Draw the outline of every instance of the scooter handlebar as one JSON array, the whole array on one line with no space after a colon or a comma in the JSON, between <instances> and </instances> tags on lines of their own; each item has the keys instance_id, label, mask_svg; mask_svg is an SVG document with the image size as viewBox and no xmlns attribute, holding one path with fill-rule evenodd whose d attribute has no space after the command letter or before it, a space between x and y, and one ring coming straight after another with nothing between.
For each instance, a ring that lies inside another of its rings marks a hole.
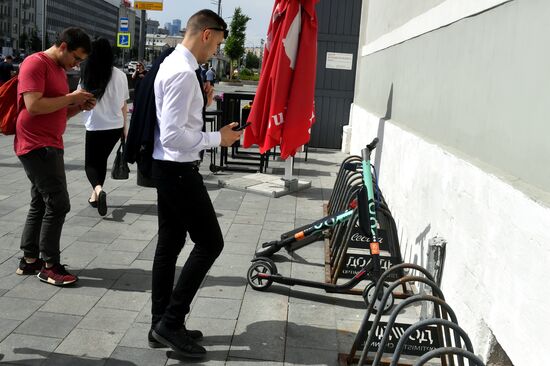
<instances>
[{"instance_id":1,"label":"scooter handlebar","mask_svg":"<svg viewBox=\"0 0 550 366\"><path fill-rule=\"evenodd\" d=\"M368 161L370 161L370 156L371 152L375 149L379 141L379 139L380 138L376 137L366 146L366 148L362 150L362 156L363 160Z\"/></svg>"},{"instance_id":2,"label":"scooter handlebar","mask_svg":"<svg viewBox=\"0 0 550 366\"><path fill-rule=\"evenodd\" d=\"M367 149L370 151L374 150L379 141L379 138L377 137L375 137L370 144L367 145Z\"/></svg>"}]
</instances>

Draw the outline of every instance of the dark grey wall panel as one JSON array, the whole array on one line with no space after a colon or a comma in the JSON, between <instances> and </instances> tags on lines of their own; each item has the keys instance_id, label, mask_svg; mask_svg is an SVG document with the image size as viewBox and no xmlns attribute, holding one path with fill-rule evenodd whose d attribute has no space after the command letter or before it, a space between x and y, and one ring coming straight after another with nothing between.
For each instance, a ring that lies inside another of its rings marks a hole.
<instances>
[{"instance_id":1,"label":"dark grey wall panel","mask_svg":"<svg viewBox=\"0 0 550 366\"><path fill-rule=\"evenodd\" d=\"M341 148L342 127L348 124L350 107L354 97L355 80L362 0L321 0L317 6L317 13L319 25L318 32L318 48L317 75L315 95L316 110L316 122L313 127L311 140L309 145L314 147L335 148ZM352 70L326 69L326 63L327 52L353 54Z\"/></svg>"}]
</instances>

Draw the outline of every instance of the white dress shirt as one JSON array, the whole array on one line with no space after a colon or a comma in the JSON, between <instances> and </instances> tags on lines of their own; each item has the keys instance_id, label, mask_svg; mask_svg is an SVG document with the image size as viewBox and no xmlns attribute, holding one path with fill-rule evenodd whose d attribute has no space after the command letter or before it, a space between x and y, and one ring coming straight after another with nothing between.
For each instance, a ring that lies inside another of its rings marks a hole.
<instances>
[{"instance_id":1,"label":"white dress shirt","mask_svg":"<svg viewBox=\"0 0 550 366\"><path fill-rule=\"evenodd\" d=\"M219 146L221 141L221 134L217 132L202 132L203 125L202 110L204 103L202 92L195 71L199 67L196 58L187 48L180 44L175 49L161 64L155 79L154 84L157 124L155 129L153 159L180 162L192 162L200 159L200 151L213 147Z\"/></svg>"}]
</instances>

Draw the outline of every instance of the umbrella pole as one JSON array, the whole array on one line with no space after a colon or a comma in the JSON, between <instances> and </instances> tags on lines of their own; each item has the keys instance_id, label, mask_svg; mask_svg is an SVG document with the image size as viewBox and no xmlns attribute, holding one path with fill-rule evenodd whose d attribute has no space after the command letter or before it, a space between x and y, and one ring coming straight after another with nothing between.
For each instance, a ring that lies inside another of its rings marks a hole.
<instances>
[{"instance_id":1,"label":"umbrella pole","mask_svg":"<svg viewBox=\"0 0 550 366\"><path fill-rule=\"evenodd\" d=\"M285 189L289 191L289 192L293 192L297 191L299 186L298 183L298 179L293 176L294 157L290 157L285 160L284 168L285 166L285 171L284 176L282 179L284 182Z\"/></svg>"},{"instance_id":2,"label":"umbrella pole","mask_svg":"<svg viewBox=\"0 0 550 366\"><path fill-rule=\"evenodd\" d=\"M292 157L290 157L285 160L285 172L283 180L288 181L295 179L293 176L293 172L294 158Z\"/></svg>"}]
</instances>

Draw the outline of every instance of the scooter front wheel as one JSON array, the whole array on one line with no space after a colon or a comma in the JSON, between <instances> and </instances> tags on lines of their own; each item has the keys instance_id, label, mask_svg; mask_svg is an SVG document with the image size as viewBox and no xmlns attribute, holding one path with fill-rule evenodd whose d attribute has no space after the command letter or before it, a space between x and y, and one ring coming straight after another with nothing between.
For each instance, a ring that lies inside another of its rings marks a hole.
<instances>
[{"instance_id":1,"label":"scooter front wheel","mask_svg":"<svg viewBox=\"0 0 550 366\"><path fill-rule=\"evenodd\" d=\"M393 306L394 302L394 297L392 292L390 294L382 309L381 308L381 301L384 293L388 287L389 289L389 284L383 282L383 289L377 297L375 293L376 283L372 282L368 285L367 285L363 292L363 297L367 305L367 306L374 301L373 312L378 313L381 309L383 315Z\"/></svg>"},{"instance_id":2,"label":"scooter front wheel","mask_svg":"<svg viewBox=\"0 0 550 366\"><path fill-rule=\"evenodd\" d=\"M247 278L248 282L252 288L259 291L263 291L269 288L273 282L271 278L272 275L277 273L277 269L275 265L272 261L267 258L263 258L254 261L250 267L247 273Z\"/></svg>"}]
</instances>

